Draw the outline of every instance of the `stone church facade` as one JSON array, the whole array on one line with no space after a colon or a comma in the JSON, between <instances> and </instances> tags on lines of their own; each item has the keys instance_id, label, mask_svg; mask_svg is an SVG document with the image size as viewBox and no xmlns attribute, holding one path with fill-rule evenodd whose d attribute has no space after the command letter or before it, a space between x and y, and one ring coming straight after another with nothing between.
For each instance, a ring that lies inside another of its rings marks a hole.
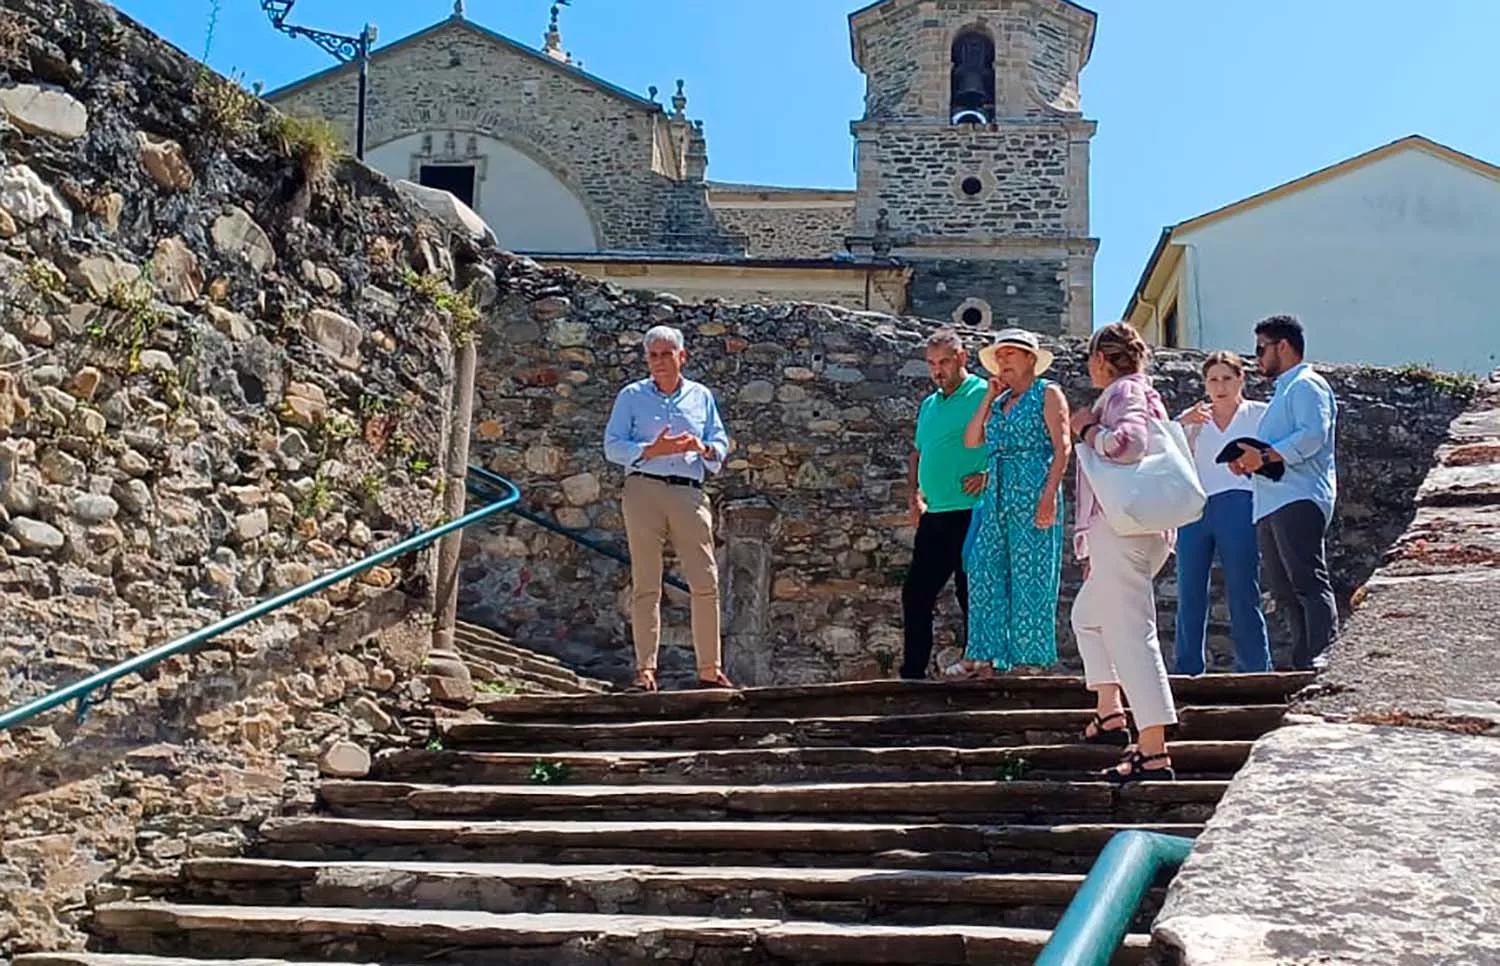
<instances>
[{"instance_id":1,"label":"stone church facade","mask_svg":"<svg viewBox=\"0 0 1500 966\"><path fill-rule=\"evenodd\" d=\"M1047 332L1087 332L1091 328L1093 241L1088 226L1088 148L1094 127L1079 111L1079 76L1091 51L1096 15L1065 0L884 0L849 15L854 61L867 79L865 116L852 124L857 156L855 190L733 184L710 181L704 122L690 119L681 81L664 101L655 87L642 97L585 72L563 48L556 6L540 50L495 33L467 18L461 1L450 18L375 51L370 68L366 161L388 175L452 190L487 220L503 247L637 288L736 302L811 300L995 327L1016 323ZM344 64L266 95L282 111L327 117L353 138L358 72Z\"/></svg>"}]
</instances>

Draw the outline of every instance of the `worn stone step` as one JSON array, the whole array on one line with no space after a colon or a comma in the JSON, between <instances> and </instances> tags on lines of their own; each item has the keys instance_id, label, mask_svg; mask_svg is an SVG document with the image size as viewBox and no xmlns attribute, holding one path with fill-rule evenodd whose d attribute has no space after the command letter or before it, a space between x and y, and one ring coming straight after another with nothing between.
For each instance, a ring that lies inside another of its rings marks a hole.
<instances>
[{"instance_id":1,"label":"worn stone step","mask_svg":"<svg viewBox=\"0 0 1500 966\"><path fill-rule=\"evenodd\" d=\"M1119 761L1120 749L1076 744L1002 748L903 747L889 748L784 748L695 751L564 752L547 753L403 750L386 753L377 758L370 777L387 781L410 781L455 784L704 784L736 782L949 780L1082 779ZM1172 744L1173 764L1180 778L1220 780L1229 777L1245 763L1252 741L1184 742Z\"/></svg>"},{"instance_id":2,"label":"worn stone step","mask_svg":"<svg viewBox=\"0 0 1500 966\"><path fill-rule=\"evenodd\" d=\"M976 925L900 927L744 918L729 919L683 916L614 916L591 914L498 914L470 911L304 907L203 906L153 902L107 904L95 910L94 929L127 951L175 955L304 957L321 958L326 950L343 959L371 957L384 962L417 959L439 964L530 966L645 966L760 966L773 963L836 964L1032 964L1048 937L1047 931ZM1144 963L1150 937L1132 933L1114 962Z\"/></svg>"},{"instance_id":3,"label":"worn stone step","mask_svg":"<svg viewBox=\"0 0 1500 966\"><path fill-rule=\"evenodd\" d=\"M48 952L17 955L12 962L14 966L308 966L283 959L210 959L154 956L148 955L77 952ZM318 966L398 966L390 963L338 963L319 961ZM408 966L420 966L414 963Z\"/></svg>"},{"instance_id":4,"label":"worn stone step","mask_svg":"<svg viewBox=\"0 0 1500 966\"><path fill-rule=\"evenodd\" d=\"M338 818L315 816L269 819L261 825L255 851L262 856L308 860L548 862L570 864L746 865L750 866L921 868L942 870L1084 872L1114 833L1134 829L1195 838L1203 826L1193 823L1036 825L845 823L797 821L761 822L482 821Z\"/></svg>"},{"instance_id":5,"label":"worn stone step","mask_svg":"<svg viewBox=\"0 0 1500 966\"><path fill-rule=\"evenodd\" d=\"M184 895L193 901L246 905L297 905L381 908L465 909L496 913L543 912L772 918L897 925L929 925L969 922L1030 928L1052 928L1084 878L1080 874L990 873L901 869L618 865L560 865L540 863L311 862L241 859L196 859L184 864ZM1154 901L1137 920L1144 929L1159 907Z\"/></svg>"},{"instance_id":6,"label":"worn stone step","mask_svg":"<svg viewBox=\"0 0 1500 966\"><path fill-rule=\"evenodd\" d=\"M14 966L307 966L282 959L209 959L153 956L148 955L77 952L48 952L17 955L12 962ZM354 963L337 963L320 961L317 966L396 966L396 964Z\"/></svg>"},{"instance_id":7,"label":"worn stone step","mask_svg":"<svg viewBox=\"0 0 1500 966\"><path fill-rule=\"evenodd\" d=\"M485 646L473 644L459 637L456 646L465 661L478 663L483 666L498 669L510 674L523 675L532 680L551 682L570 686L582 684L587 680L564 667L522 657L515 657ZM604 686L597 682L588 682L594 687Z\"/></svg>"},{"instance_id":8,"label":"worn stone step","mask_svg":"<svg viewBox=\"0 0 1500 966\"><path fill-rule=\"evenodd\" d=\"M478 750L535 752L688 749L704 750L752 747L950 746L979 747L1059 744L1076 742L1093 714L1086 710L1007 710L949 712L903 715L806 718L703 718L680 720L610 721L574 724L553 722L489 721L445 724L441 731L445 747ZM1251 741L1280 725L1286 709L1281 705L1253 705L1238 707L1190 707L1183 709L1172 739L1198 741Z\"/></svg>"},{"instance_id":9,"label":"worn stone step","mask_svg":"<svg viewBox=\"0 0 1500 966\"><path fill-rule=\"evenodd\" d=\"M330 814L347 817L503 818L570 818L612 820L677 820L684 823L742 818L767 821L813 816L832 821L870 819L899 822L1002 822L1051 821L1202 822L1209 817L1228 784L1222 781L1146 782L1118 789L1105 782L1015 781L1011 782L899 782L691 786L681 785L591 786L444 785L366 781L327 781L320 786L319 798Z\"/></svg>"},{"instance_id":10,"label":"worn stone step","mask_svg":"<svg viewBox=\"0 0 1500 966\"><path fill-rule=\"evenodd\" d=\"M818 685L721 690L704 690L550 698L526 696L489 699L480 705L494 717L507 720L623 720L708 718L807 717L846 715L899 715L968 710L1001 710L1009 708L1085 708L1093 705L1080 677L1063 675L1001 677L984 682L957 682L880 680ZM1220 674L1171 677L1173 694L1180 705L1285 704L1288 698L1313 680L1310 672L1262 674Z\"/></svg>"},{"instance_id":11,"label":"worn stone step","mask_svg":"<svg viewBox=\"0 0 1500 966\"><path fill-rule=\"evenodd\" d=\"M575 671L553 656L523 647L500 635L474 625L466 625L460 622L455 627L455 640L460 643L461 653L468 653L470 648L490 660L500 663L518 663L579 676Z\"/></svg>"},{"instance_id":12,"label":"worn stone step","mask_svg":"<svg viewBox=\"0 0 1500 966\"><path fill-rule=\"evenodd\" d=\"M501 665L466 653L463 658L475 682L492 681L515 686L515 693L506 696L534 695L539 696L586 695L598 694L604 686L584 679L551 672L539 673L523 665ZM478 692L481 697L490 698L494 696L482 690Z\"/></svg>"}]
</instances>

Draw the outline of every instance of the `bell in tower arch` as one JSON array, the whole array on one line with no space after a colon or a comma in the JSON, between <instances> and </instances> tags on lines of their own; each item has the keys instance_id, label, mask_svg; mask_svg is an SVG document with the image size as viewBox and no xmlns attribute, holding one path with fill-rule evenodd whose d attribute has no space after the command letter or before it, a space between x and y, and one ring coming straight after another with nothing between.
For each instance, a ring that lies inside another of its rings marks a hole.
<instances>
[{"instance_id":1,"label":"bell in tower arch","mask_svg":"<svg viewBox=\"0 0 1500 966\"><path fill-rule=\"evenodd\" d=\"M953 124L968 123L989 124L995 117L995 95L994 42L985 34L976 30L969 30L960 34L953 42L952 51L950 114Z\"/></svg>"}]
</instances>

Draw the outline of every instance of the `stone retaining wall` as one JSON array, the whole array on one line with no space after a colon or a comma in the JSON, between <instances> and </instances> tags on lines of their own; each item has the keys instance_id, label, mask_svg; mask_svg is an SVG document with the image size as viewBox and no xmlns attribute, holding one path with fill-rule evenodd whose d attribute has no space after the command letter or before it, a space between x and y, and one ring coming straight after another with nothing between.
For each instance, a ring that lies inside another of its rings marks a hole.
<instances>
[{"instance_id":1,"label":"stone retaining wall","mask_svg":"<svg viewBox=\"0 0 1500 966\"><path fill-rule=\"evenodd\" d=\"M528 503L563 524L624 547L618 497L622 474L602 460L602 429L618 387L644 374L639 338L655 322L673 323L687 332L690 374L715 390L735 444L726 472L711 488L717 506L729 669L746 683L804 683L885 674L900 655L900 585L909 559L912 530L907 524L905 470L917 404L930 389L920 347L932 323L808 304L764 306L686 305L671 297L631 293L561 270L543 270L527 260L501 256L495 266L503 293L494 325L482 334L473 444L475 459L522 482ZM624 605L626 568L521 521L506 520L466 541L462 610L468 619L498 627L597 676L619 679L631 664ZM1410 516L1412 498L1445 426L1463 404L1464 386L1416 374L1341 367L1327 370L1345 408L1340 439L1343 497L1332 533L1334 566L1341 600L1362 584ZM1174 409L1199 398L1198 354L1163 351L1155 369L1156 382ZM690 673L686 609L676 600L665 617L666 673ZM1077 342L1060 342L1056 372L1075 405L1091 399ZM939 642L951 647L959 620L950 600ZM1065 571L1064 610L1082 575L1070 560ZM1171 624L1171 573L1161 580L1164 627ZM1077 666L1070 641L1064 640L1065 662ZM1251 393L1264 399L1268 387L1257 379Z\"/></svg>"},{"instance_id":2,"label":"stone retaining wall","mask_svg":"<svg viewBox=\"0 0 1500 966\"><path fill-rule=\"evenodd\" d=\"M262 104L95 0L8 0L0 12L0 708L10 708L348 563L436 521L453 369L451 278L465 252L407 208L386 180L351 163L320 170L318 133L284 128ZM119 897L127 880L157 877L183 857L232 854L263 816L307 805L320 769L349 774L369 765L364 751L341 741L355 735L366 745L425 741L421 666L431 640L429 559L404 558L222 638L212 646L125 681L80 726L68 707L0 735L0 955L81 943L76 927L89 898Z\"/></svg>"}]
</instances>

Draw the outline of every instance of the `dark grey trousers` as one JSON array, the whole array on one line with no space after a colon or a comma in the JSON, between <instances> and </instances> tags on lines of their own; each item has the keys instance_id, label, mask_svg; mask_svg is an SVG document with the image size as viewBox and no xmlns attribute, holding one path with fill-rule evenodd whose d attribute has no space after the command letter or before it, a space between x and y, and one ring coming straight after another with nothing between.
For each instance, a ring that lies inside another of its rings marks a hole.
<instances>
[{"instance_id":1,"label":"dark grey trousers","mask_svg":"<svg viewBox=\"0 0 1500 966\"><path fill-rule=\"evenodd\" d=\"M1319 507L1311 501L1300 500L1280 508L1258 522L1257 533L1265 582L1277 604L1288 615L1293 641L1293 669L1312 670L1314 660L1335 641L1338 630L1338 614L1326 560L1325 535L1328 523Z\"/></svg>"}]
</instances>

